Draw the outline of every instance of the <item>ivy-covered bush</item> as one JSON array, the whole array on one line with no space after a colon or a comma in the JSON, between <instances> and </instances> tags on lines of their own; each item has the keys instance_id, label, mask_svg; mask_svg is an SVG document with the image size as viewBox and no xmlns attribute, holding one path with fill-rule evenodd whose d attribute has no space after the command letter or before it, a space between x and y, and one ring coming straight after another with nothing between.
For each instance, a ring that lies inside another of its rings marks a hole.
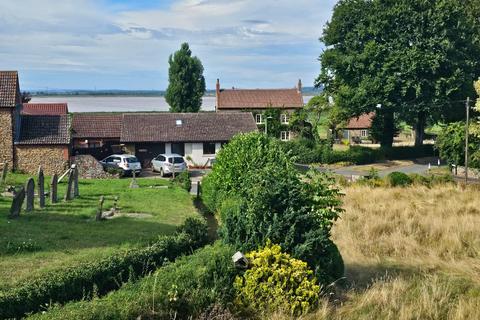
<instances>
[{"instance_id":1,"label":"ivy-covered bush","mask_svg":"<svg viewBox=\"0 0 480 320\"><path fill-rule=\"evenodd\" d=\"M37 311L52 302L62 303L73 300L88 298L95 294L102 295L112 290L117 289L124 283L141 277L161 266L167 261L171 261L181 255L186 254L206 244L207 238L200 230L207 230L199 225L205 222L188 220L187 225L182 228L180 232L172 236L164 236L149 247L130 250L127 252L115 254L107 258L98 261L82 263L74 266L52 271L39 277L29 279L17 284L11 289L0 294L0 318L21 318L27 313ZM193 235L188 233L194 231Z\"/></svg>"},{"instance_id":2,"label":"ivy-covered bush","mask_svg":"<svg viewBox=\"0 0 480 320\"><path fill-rule=\"evenodd\" d=\"M388 182L392 187L401 186L399 187L404 187L412 184L412 178L410 178L407 174L400 172L391 172L387 177Z\"/></svg>"},{"instance_id":3,"label":"ivy-covered bush","mask_svg":"<svg viewBox=\"0 0 480 320\"><path fill-rule=\"evenodd\" d=\"M263 247L268 239L278 244L294 257L307 262L318 278L327 281L333 281L344 272L340 254L331 255L335 252L327 249L334 245L330 240L330 228L342 211L339 190L333 186L334 179L316 171L309 172L304 176L300 176L291 159L278 140L269 138L256 132L237 136L218 154L216 163L211 173L204 178L202 197L205 204L211 211L217 213L221 219L220 236L226 243L234 245L238 250L249 251ZM339 269L332 273L324 274L332 268L323 268L325 261L341 260L334 263Z\"/></svg>"},{"instance_id":4,"label":"ivy-covered bush","mask_svg":"<svg viewBox=\"0 0 480 320\"><path fill-rule=\"evenodd\" d=\"M238 291L236 301L236 305L243 309L259 312L285 311L293 316L298 316L309 312L316 306L320 292L320 287L317 283L312 270L310 270L305 262L293 258L288 254L282 252L280 246L268 243L264 249L246 254L249 264L249 269L241 276L237 276L234 286Z\"/></svg>"}]
</instances>

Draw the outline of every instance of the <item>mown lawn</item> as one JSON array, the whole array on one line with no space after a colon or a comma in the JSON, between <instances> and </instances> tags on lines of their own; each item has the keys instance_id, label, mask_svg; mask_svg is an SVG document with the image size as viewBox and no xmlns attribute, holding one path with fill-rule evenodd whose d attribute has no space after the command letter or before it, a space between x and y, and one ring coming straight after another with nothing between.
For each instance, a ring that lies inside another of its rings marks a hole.
<instances>
[{"instance_id":1,"label":"mown lawn","mask_svg":"<svg viewBox=\"0 0 480 320\"><path fill-rule=\"evenodd\" d=\"M144 245L163 234L169 234L188 217L197 214L190 195L180 187L158 188L160 186L168 186L170 182L160 179L138 179L140 189L129 189L130 179L113 179L109 180L80 180L80 197L70 202L62 201L53 205L47 201L46 209L39 209L37 202L35 211L29 214L22 212L20 219L12 220L7 219L12 199L0 196L0 291L7 289L20 280L40 274L45 271L70 265L83 261L96 260L118 251ZM119 197L118 205L121 213L143 213L139 217L125 216L99 222L94 220L101 194L105 196L104 211L111 209L115 195ZM29 176L17 174L9 174L7 184L12 185L23 185ZM59 198L63 199L66 182L59 184ZM50 179L45 178L47 191Z\"/></svg>"}]
</instances>

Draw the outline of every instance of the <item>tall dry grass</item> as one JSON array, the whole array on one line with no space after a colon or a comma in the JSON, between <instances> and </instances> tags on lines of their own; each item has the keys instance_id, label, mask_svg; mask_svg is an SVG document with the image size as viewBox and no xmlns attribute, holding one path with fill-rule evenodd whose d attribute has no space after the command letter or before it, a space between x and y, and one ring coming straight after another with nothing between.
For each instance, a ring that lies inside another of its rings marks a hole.
<instances>
[{"instance_id":1,"label":"tall dry grass","mask_svg":"<svg viewBox=\"0 0 480 320\"><path fill-rule=\"evenodd\" d=\"M371 188L363 186L352 186L345 189L344 207L346 211L333 230L333 237L340 250L345 261L347 284L339 293L334 301L323 301L316 313L309 315L303 319L480 319L480 190L472 187L464 191L453 184L431 188L416 186L405 188ZM272 315L271 319L287 319L286 315Z\"/></svg>"}]
</instances>

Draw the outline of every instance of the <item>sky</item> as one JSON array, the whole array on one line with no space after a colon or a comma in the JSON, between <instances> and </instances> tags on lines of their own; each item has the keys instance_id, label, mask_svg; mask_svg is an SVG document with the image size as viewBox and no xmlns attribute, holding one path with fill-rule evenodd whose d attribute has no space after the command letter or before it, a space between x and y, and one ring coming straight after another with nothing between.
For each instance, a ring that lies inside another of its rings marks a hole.
<instances>
[{"instance_id":1,"label":"sky","mask_svg":"<svg viewBox=\"0 0 480 320\"><path fill-rule=\"evenodd\" d=\"M320 70L318 58L324 47L319 40L324 25L330 19L335 0L121 0L0 0L0 70L19 70L21 90L86 89L164 90L168 84L168 57L184 42L188 42L194 55L202 61L208 90L214 88L216 79L220 77L221 87L258 88L294 87L300 78L305 86L311 86Z\"/></svg>"}]
</instances>

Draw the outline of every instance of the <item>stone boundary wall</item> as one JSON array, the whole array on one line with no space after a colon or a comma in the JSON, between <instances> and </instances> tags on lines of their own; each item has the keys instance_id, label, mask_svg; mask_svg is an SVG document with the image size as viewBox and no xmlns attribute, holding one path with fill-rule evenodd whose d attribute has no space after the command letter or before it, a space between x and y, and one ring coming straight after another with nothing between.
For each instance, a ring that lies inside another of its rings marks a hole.
<instances>
[{"instance_id":1,"label":"stone boundary wall","mask_svg":"<svg viewBox=\"0 0 480 320\"><path fill-rule=\"evenodd\" d=\"M10 168L12 168L14 155L13 154L14 149L13 148L13 124L12 113L10 109L0 109L0 163L8 163Z\"/></svg>"},{"instance_id":2,"label":"stone boundary wall","mask_svg":"<svg viewBox=\"0 0 480 320\"><path fill-rule=\"evenodd\" d=\"M68 145L18 145L14 147L16 152L15 161L15 170L22 171L31 174L37 174L39 166L42 166L45 174L50 175L56 174L61 175L66 169L67 171L69 165L68 160Z\"/></svg>"},{"instance_id":3,"label":"stone boundary wall","mask_svg":"<svg viewBox=\"0 0 480 320\"><path fill-rule=\"evenodd\" d=\"M103 167L98 160L96 160L93 156L89 155L78 155L73 157L72 158L72 163L76 164L78 171L80 177L84 179L99 179L116 178L117 176L108 173L104 171Z\"/></svg>"}]
</instances>

